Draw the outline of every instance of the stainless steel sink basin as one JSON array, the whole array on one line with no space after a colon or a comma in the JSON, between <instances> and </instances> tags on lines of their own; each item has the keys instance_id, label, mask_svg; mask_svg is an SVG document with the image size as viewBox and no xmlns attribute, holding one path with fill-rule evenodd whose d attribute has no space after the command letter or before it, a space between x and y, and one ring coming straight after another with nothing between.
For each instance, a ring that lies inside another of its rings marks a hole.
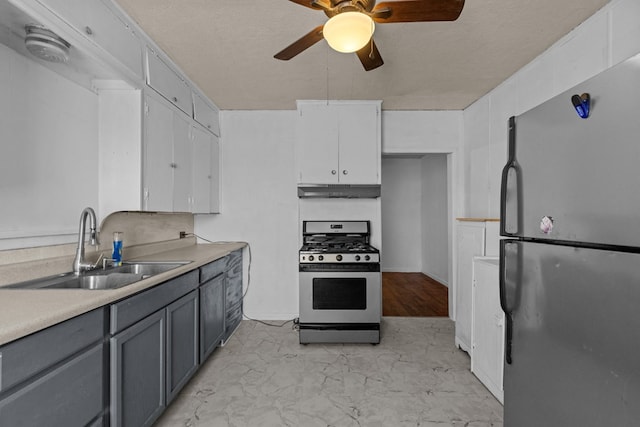
<instances>
[{"instance_id":1,"label":"stainless steel sink basin","mask_svg":"<svg viewBox=\"0 0 640 427\"><path fill-rule=\"evenodd\" d=\"M127 262L119 267L115 267L113 271L120 273L139 275L145 276L144 278L165 272L183 265L188 264L185 262L174 262L170 263L160 262L140 262L136 263L132 262Z\"/></svg>"},{"instance_id":2,"label":"stainless steel sink basin","mask_svg":"<svg viewBox=\"0 0 640 427\"><path fill-rule=\"evenodd\" d=\"M22 282L6 286L3 288L24 289L80 289L95 290L116 289L173 269L189 263L190 262L127 262L120 266L103 269L92 270L78 275L71 273L66 273L54 276Z\"/></svg>"}]
</instances>

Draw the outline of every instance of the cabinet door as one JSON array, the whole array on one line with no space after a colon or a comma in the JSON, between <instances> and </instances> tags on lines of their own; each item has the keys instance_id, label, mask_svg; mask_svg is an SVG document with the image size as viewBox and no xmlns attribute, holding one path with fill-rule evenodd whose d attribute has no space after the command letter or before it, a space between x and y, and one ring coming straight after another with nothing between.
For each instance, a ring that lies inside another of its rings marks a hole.
<instances>
[{"instance_id":1,"label":"cabinet door","mask_svg":"<svg viewBox=\"0 0 640 427\"><path fill-rule=\"evenodd\" d=\"M143 176L144 188L144 205L146 211L173 211L173 119L174 113L171 108L152 97L145 96L145 111L144 164Z\"/></svg>"},{"instance_id":2,"label":"cabinet door","mask_svg":"<svg viewBox=\"0 0 640 427\"><path fill-rule=\"evenodd\" d=\"M167 306L167 357L166 361L167 371L166 376L167 380L166 401L167 405L171 402L196 371L198 367L198 351L199 337L198 330L199 326L198 309L199 302L198 291L196 290Z\"/></svg>"},{"instance_id":3,"label":"cabinet door","mask_svg":"<svg viewBox=\"0 0 640 427\"><path fill-rule=\"evenodd\" d=\"M499 277L497 261L490 261L475 258L473 272L474 277L473 294L472 348L471 355L471 370L496 397L499 401L503 401L503 371L504 349L504 314L500 306L499 293Z\"/></svg>"},{"instance_id":4,"label":"cabinet door","mask_svg":"<svg viewBox=\"0 0 640 427\"><path fill-rule=\"evenodd\" d=\"M150 426L159 416L165 408L165 388L166 378L165 364L166 311L162 309L111 338L111 426Z\"/></svg>"},{"instance_id":5,"label":"cabinet door","mask_svg":"<svg viewBox=\"0 0 640 427\"><path fill-rule=\"evenodd\" d=\"M211 204L212 166L212 141L213 135L196 127L192 127L193 137L193 159L192 210L193 213L209 213Z\"/></svg>"},{"instance_id":6,"label":"cabinet door","mask_svg":"<svg viewBox=\"0 0 640 427\"><path fill-rule=\"evenodd\" d=\"M220 185L221 181L220 174L221 169L220 156L220 151L219 138L214 135L211 142L210 183L210 213L220 213Z\"/></svg>"},{"instance_id":7,"label":"cabinet door","mask_svg":"<svg viewBox=\"0 0 640 427\"><path fill-rule=\"evenodd\" d=\"M89 350L65 362L51 371L0 399L0 426L22 426L26 427L55 426L86 426L104 412L104 393L103 376L104 351L102 342Z\"/></svg>"},{"instance_id":8,"label":"cabinet door","mask_svg":"<svg viewBox=\"0 0 640 427\"><path fill-rule=\"evenodd\" d=\"M378 167L380 162L381 151L378 132L379 128L379 121L378 106L370 104L358 104L356 105L337 105L339 136L339 163L338 168L339 182L343 184L373 184L380 183Z\"/></svg>"},{"instance_id":9,"label":"cabinet door","mask_svg":"<svg viewBox=\"0 0 640 427\"><path fill-rule=\"evenodd\" d=\"M202 364L215 349L219 345L224 333L225 307L225 274L223 273L213 278L201 285L200 290L200 360Z\"/></svg>"},{"instance_id":10,"label":"cabinet door","mask_svg":"<svg viewBox=\"0 0 640 427\"><path fill-rule=\"evenodd\" d=\"M299 105L297 148L298 164L298 183L317 184L338 183L338 155L339 147L337 119L336 110L323 103Z\"/></svg>"},{"instance_id":11,"label":"cabinet door","mask_svg":"<svg viewBox=\"0 0 640 427\"><path fill-rule=\"evenodd\" d=\"M146 49L148 66L147 75L147 84L165 98L187 114L190 117L192 117L192 92L190 88L180 75L173 70L156 52L149 48Z\"/></svg>"},{"instance_id":12,"label":"cabinet door","mask_svg":"<svg viewBox=\"0 0 640 427\"><path fill-rule=\"evenodd\" d=\"M89 39L108 52L117 59L138 77L142 79L142 46L141 42L127 24L113 13L101 0L37 0L51 10Z\"/></svg>"},{"instance_id":13,"label":"cabinet door","mask_svg":"<svg viewBox=\"0 0 640 427\"><path fill-rule=\"evenodd\" d=\"M473 270L473 256L484 256L485 238L484 222L480 223L463 223L458 225L457 232L457 277L455 285L455 340L457 345L465 351L470 352L471 348L471 325Z\"/></svg>"},{"instance_id":14,"label":"cabinet door","mask_svg":"<svg viewBox=\"0 0 640 427\"><path fill-rule=\"evenodd\" d=\"M178 112L174 112L173 119L173 207L173 212L191 212L191 206L192 168L192 145L190 129L190 124L186 117Z\"/></svg>"},{"instance_id":15,"label":"cabinet door","mask_svg":"<svg viewBox=\"0 0 640 427\"><path fill-rule=\"evenodd\" d=\"M201 124L211 132L216 135L220 135L219 128L219 112L208 104L201 96L196 93L193 94L194 108L194 119Z\"/></svg>"}]
</instances>

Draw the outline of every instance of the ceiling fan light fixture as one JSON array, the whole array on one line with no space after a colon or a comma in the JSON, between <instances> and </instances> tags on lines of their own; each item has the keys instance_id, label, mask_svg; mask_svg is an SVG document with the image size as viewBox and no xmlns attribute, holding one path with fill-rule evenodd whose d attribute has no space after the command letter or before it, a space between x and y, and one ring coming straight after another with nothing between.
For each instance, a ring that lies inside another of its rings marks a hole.
<instances>
[{"instance_id":1,"label":"ceiling fan light fixture","mask_svg":"<svg viewBox=\"0 0 640 427\"><path fill-rule=\"evenodd\" d=\"M323 35L330 47L339 52L346 53L352 53L357 51L364 47L370 40L375 30L375 24L371 17L363 13L354 11L350 11L337 14L328 20L323 29Z\"/></svg>"}]
</instances>

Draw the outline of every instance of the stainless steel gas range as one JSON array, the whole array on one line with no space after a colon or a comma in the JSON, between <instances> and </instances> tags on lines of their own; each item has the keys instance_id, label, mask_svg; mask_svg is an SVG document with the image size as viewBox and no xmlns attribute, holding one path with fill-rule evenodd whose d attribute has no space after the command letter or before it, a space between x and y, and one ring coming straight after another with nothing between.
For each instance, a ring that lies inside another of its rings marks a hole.
<instances>
[{"instance_id":1,"label":"stainless steel gas range","mask_svg":"<svg viewBox=\"0 0 640 427\"><path fill-rule=\"evenodd\" d=\"M299 331L300 343L369 343L376 344L380 342L381 300L380 252L369 244L370 230L370 221L303 221L303 245L299 252Z\"/></svg>"}]
</instances>

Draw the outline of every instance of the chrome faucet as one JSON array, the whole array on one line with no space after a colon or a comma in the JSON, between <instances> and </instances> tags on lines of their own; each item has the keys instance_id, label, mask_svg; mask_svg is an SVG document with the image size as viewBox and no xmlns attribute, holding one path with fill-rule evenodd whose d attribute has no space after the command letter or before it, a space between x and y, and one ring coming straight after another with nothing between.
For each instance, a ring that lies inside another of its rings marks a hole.
<instances>
[{"instance_id":1,"label":"chrome faucet","mask_svg":"<svg viewBox=\"0 0 640 427\"><path fill-rule=\"evenodd\" d=\"M96 246L99 244L96 228L96 216L94 210L88 206L82 212L80 218L78 243L75 257L73 263L73 271L75 274L95 268L95 265L87 262L84 258L84 250L85 236L86 220L88 215L90 222L90 244Z\"/></svg>"}]
</instances>

